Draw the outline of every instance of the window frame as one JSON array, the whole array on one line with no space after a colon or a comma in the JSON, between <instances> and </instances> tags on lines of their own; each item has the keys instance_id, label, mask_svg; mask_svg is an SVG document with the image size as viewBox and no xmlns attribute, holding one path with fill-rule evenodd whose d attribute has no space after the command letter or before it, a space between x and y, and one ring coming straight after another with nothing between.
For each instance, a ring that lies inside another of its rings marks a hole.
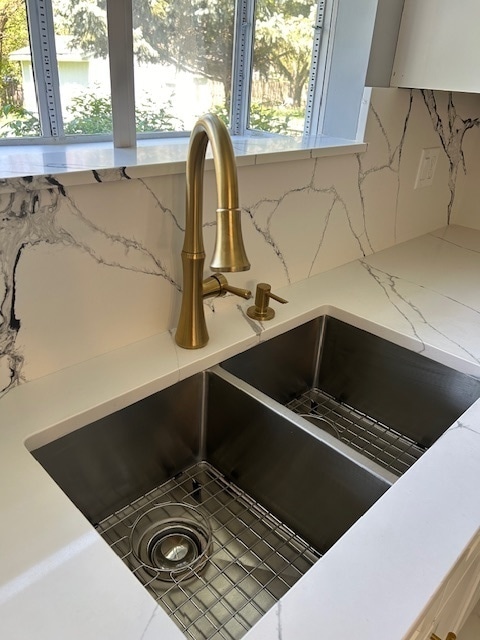
<instances>
[{"instance_id":1,"label":"window frame","mask_svg":"<svg viewBox=\"0 0 480 640\"><path fill-rule=\"evenodd\" d=\"M50 0L25 0L26 4L32 62L32 69L42 134L41 139L59 139L64 136L57 61L54 33L53 12ZM39 90L40 81L36 78L42 78L44 91Z\"/></svg>"},{"instance_id":2,"label":"window frame","mask_svg":"<svg viewBox=\"0 0 480 640\"><path fill-rule=\"evenodd\" d=\"M0 139L0 146L83 143L113 141L114 148L133 148L141 139L187 137L190 131L137 133L135 124L132 7L132 0L107 0L107 21L109 45L110 77L113 123L113 135L64 135L58 72L56 58L53 13L51 0L25 0L28 16L34 78L42 78L43 82L35 82L42 135L37 137ZM364 0L360 9L357 0L317 0L317 14L314 28L314 40L305 119L305 138L328 136L357 141L364 137L361 127L365 77L368 65L378 0ZM233 136L273 137L281 135L248 129L248 115L253 57L255 0L236 0L234 30L230 127Z\"/></svg>"}]
</instances>

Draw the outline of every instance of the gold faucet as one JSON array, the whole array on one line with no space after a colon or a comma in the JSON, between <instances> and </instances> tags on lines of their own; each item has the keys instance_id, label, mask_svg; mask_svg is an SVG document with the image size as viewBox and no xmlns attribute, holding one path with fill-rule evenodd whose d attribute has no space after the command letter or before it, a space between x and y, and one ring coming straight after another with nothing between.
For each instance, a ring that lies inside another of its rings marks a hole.
<instances>
[{"instance_id":1,"label":"gold faucet","mask_svg":"<svg viewBox=\"0 0 480 640\"><path fill-rule=\"evenodd\" d=\"M209 141L212 148L217 185L217 230L215 247L210 269L215 272L225 271L234 272L249 270L250 265L245 252L241 230L237 175L232 143L226 127L218 117L212 114L206 114L198 120L191 133L187 159L186 176L186 214L185 237L182 251L183 279L183 290L180 314L175 339L180 348L194 349L205 346L209 339L205 318L203 303L204 297L224 295L227 291L248 299L252 296L250 291L230 286L223 274L219 273L203 280L203 270L205 257L202 228L203 216L203 179L206 149Z\"/></svg>"}]
</instances>

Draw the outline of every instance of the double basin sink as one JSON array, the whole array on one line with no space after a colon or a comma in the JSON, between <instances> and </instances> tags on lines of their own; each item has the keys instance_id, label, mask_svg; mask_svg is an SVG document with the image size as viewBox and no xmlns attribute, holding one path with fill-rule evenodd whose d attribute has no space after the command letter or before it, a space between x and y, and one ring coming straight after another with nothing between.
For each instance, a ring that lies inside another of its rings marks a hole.
<instances>
[{"instance_id":1,"label":"double basin sink","mask_svg":"<svg viewBox=\"0 0 480 640\"><path fill-rule=\"evenodd\" d=\"M480 381L331 317L322 316L203 372L31 452L37 460L190 638L240 638L382 495L391 485L480 395Z\"/></svg>"}]
</instances>

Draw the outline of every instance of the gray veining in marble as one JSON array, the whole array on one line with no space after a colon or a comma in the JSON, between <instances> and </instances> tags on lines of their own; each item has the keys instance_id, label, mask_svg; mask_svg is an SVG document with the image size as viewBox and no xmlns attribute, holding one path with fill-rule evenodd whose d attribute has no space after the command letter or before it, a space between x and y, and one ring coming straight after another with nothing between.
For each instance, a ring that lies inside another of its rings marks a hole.
<instances>
[{"instance_id":1,"label":"gray veining in marble","mask_svg":"<svg viewBox=\"0 0 480 640\"><path fill-rule=\"evenodd\" d=\"M396 277L390 274L373 267L362 260L362 265L373 279L381 288L392 305L407 322L410 326L412 334L422 345L418 352L421 353L425 350L425 346L419 334L414 321L409 317L409 313L402 307L406 307L410 310L414 312L414 314L423 318L421 312L398 291L396 284Z\"/></svg>"},{"instance_id":2,"label":"gray veining in marble","mask_svg":"<svg viewBox=\"0 0 480 640\"><path fill-rule=\"evenodd\" d=\"M276 609L277 616L278 632L278 640L283 640L282 621L282 604L280 600L277 604Z\"/></svg>"},{"instance_id":3,"label":"gray veining in marble","mask_svg":"<svg viewBox=\"0 0 480 640\"><path fill-rule=\"evenodd\" d=\"M421 326L426 327L452 345L475 362L480 364L480 357L465 347L462 343L446 333L429 321L419 305L412 300L416 297L412 295L410 300L400 289L402 284L406 284L414 290L427 290L441 298L468 309L480 318L480 311L462 303L431 288L415 282L409 281L361 261L362 265L383 291L391 304L410 326L412 334L422 345L418 352L422 354L425 350L425 342L421 332Z\"/></svg>"},{"instance_id":4,"label":"gray veining in marble","mask_svg":"<svg viewBox=\"0 0 480 640\"><path fill-rule=\"evenodd\" d=\"M450 192L450 198L447 209L447 224L450 224L453 205L455 200L457 179L458 171L461 166L465 174L467 170L463 148L463 143L466 132L472 128L480 126L480 118L462 118L457 112L452 93L448 94L447 114L442 117L438 108L435 91L430 90L423 90L422 93L425 104L431 118L435 130L438 136L449 163L449 177L448 184Z\"/></svg>"},{"instance_id":5,"label":"gray veining in marble","mask_svg":"<svg viewBox=\"0 0 480 640\"><path fill-rule=\"evenodd\" d=\"M301 193L307 195L325 195L329 197L328 205L317 211L317 216L323 220L317 231L316 244L306 277L315 274L315 266L318 258L323 249L327 234L333 218L340 210L344 216L353 240L357 247L356 257L364 257L383 247L376 247L370 236L366 213L371 203L367 202L365 191L366 185L386 171L395 176L396 186L393 198L394 221L392 243L397 241L397 227L398 205L400 186L400 169L403 151L414 100L412 91L410 91L398 140L392 141L392 134L388 133L379 114L372 103L370 107L370 114L380 132L380 137L385 142L386 152L372 167L367 154L356 154L357 165L355 182L357 192L354 199L345 191L349 184L340 178L331 183L324 179L322 173L324 164L317 159L313 165L311 175L305 179L304 184L279 193L277 197L262 198L245 209L256 230L273 250L281 264L286 276L286 282L291 283L292 279L285 251L272 229L275 217L281 207L293 197Z\"/></svg>"},{"instance_id":6,"label":"gray veining in marble","mask_svg":"<svg viewBox=\"0 0 480 640\"><path fill-rule=\"evenodd\" d=\"M83 213L67 190L56 179L50 178L51 188L34 190L19 189L15 192L0 195L0 231L2 239L1 265L3 296L0 302L0 395L24 381L22 374L24 355L17 347L16 339L22 323L16 312L17 280L17 267L24 251L43 243L78 248L100 265L157 276L166 280L175 290L180 291L181 287L170 274L163 262L139 242L123 235L110 233L96 224Z\"/></svg>"},{"instance_id":7,"label":"gray veining in marble","mask_svg":"<svg viewBox=\"0 0 480 640\"><path fill-rule=\"evenodd\" d=\"M409 91L409 99L406 113L403 118L403 125L399 141L394 146L386 129L382 121L373 104L370 104L370 111L381 132L381 134L387 146L387 154L383 163L366 169L363 168L362 154L357 154L358 164L358 186L364 220L366 203L363 188L364 183L370 176L378 174L384 171L388 171L395 175L396 181L396 190L394 198L394 218L393 237L396 242L397 238L397 222L399 206L400 180L400 170L402 159L402 155L413 105L413 91ZM372 253L374 250L373 246L369 242Z\"/></svg>"}]
</instances>

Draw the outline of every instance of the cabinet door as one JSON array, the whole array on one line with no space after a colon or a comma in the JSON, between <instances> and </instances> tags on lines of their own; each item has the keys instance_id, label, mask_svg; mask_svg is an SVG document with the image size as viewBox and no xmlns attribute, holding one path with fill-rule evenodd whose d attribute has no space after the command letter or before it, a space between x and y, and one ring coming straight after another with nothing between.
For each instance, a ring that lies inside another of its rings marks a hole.
<instances>
[{"instance_id":1,"label":"cabinet door","mask_svg":"<svg viewBox=\"0 0 480 640\"><path fill-rule=\"evenodd\" d=\"M432 633L434 633L443 640L450 631L458 634L480 597L480 539L477 535L474 541L465 551L459 561L442 584L428 607L414 632L409 636L407 640L430 640Z\"/></svg>"},{"instance_id":2,"label":"cabinet door","mask_svg":"<svg viewBox=\"0 0 480 640\"><path fill-rule=\"evenodd\" d=\"M453 631L457 636L480 597L480 559L478 556L467 570L463 577L436 616L434 631L441 639L446 638L449 631Z\"/></svg>"},{"instance_id":3,"label":"cabinet door","mask_svg":"<svg viewBox=\"0 0 480 640\"><path fill-rule=\"evenodd\" d=\"M452 91L480 92L480 74L478 70L480 61L480 40L479 35L480 13L480 0L458 0L454 2L443 0L405 0L392 75L391 86L402 87L436 89Z\"/></svg>"}]
</instances>

